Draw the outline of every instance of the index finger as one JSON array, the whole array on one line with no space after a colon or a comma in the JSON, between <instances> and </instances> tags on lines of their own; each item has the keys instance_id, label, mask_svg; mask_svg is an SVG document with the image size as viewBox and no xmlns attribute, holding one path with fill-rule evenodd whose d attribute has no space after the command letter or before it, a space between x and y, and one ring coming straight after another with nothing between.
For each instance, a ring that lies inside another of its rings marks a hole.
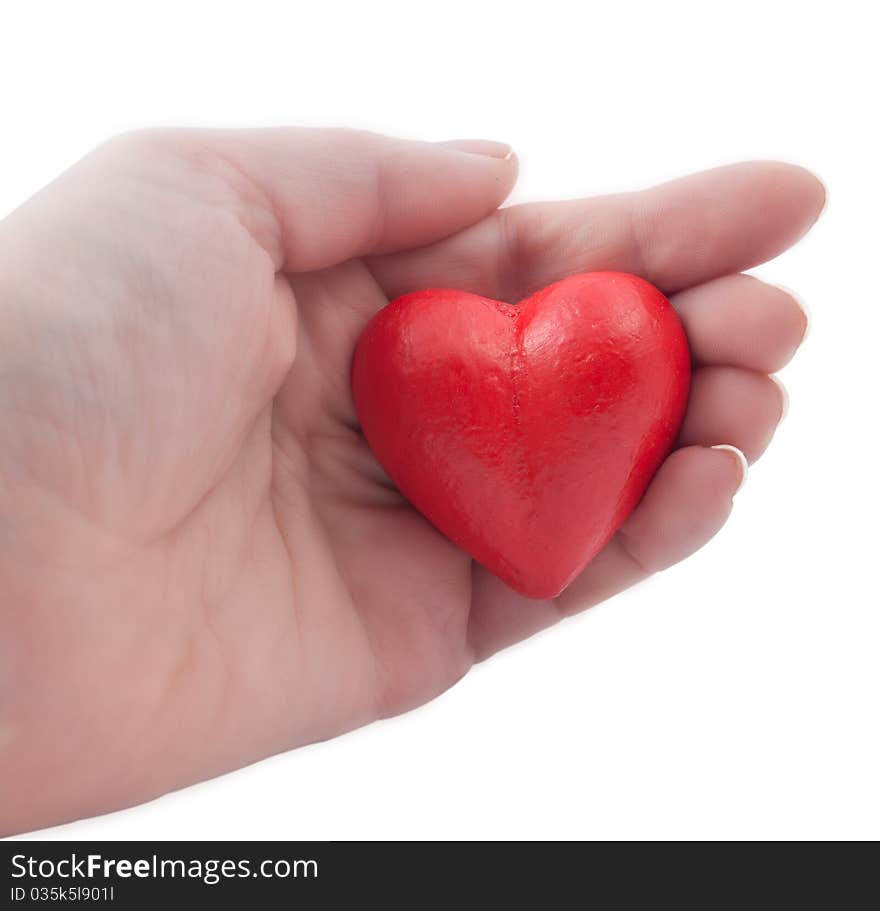
<instances>
[{"instance_id":1,"label":"index finger","mask_svg":"<svg viewBox=\"0 0 880 911\"><path fill-rule=\"evenodd\" d=\"M638 274L669 294L727 274L739 272L772 258L796 242L817 219L825 203L825 187L813 174L798 166L777 162L751 162L716 168L638 192L560 202L528 204L498 210L467 230L422 249L369 260L370 267L389 297L428 286L458 287L479 294L513 302L558 279L581 271L618 270Z\"/></svg>"}]
</instances>

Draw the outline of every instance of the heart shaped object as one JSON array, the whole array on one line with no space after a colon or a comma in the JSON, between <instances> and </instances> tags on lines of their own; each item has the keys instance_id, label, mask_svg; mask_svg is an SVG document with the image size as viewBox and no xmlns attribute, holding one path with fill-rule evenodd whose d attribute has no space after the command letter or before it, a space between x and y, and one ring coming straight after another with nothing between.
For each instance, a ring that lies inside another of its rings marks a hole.
<instances>
[{"instance_id":1,"label":"heart shaped object","mask_svg":"<svg viewBox=\"0 0 880 911\"><path fill-rule=\"evenodd\" d=\"M673 308L659 290L636 276L618 272L594 272L563 279L514 306L457 290L433 289L403 295L377 314L362 333L354 357L352 383L357 414L370 448L399 489L437 529L518 592L535 599L557 596L606 544L638 502L673 443L684 415L690 379L690 357L685 335Z\"/></svg>"}]
</instances>

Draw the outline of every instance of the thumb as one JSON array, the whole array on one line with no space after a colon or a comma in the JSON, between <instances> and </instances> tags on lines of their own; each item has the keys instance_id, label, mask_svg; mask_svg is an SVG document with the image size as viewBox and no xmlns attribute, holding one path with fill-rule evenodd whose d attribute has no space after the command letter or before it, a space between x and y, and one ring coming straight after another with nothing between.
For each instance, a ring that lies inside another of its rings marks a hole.
<instances>
[{"instance_id":1,"label":"thumb","mask_svg":"<svg viewBox=\"0 0 880 911\"><path fill-rule=\"evenodd\" d=\"M243 220L274 258L277 269L304 271L323 268L358 256L416 247L443 238L475 223L497 208L516 182L517 163L508 145L480 140L434 143L406 141L365 132L340 129L281 128L250 130L162 130L154 138L203 166L212 161L226 166L241 199Z\"/></svg>"}]
</instances>

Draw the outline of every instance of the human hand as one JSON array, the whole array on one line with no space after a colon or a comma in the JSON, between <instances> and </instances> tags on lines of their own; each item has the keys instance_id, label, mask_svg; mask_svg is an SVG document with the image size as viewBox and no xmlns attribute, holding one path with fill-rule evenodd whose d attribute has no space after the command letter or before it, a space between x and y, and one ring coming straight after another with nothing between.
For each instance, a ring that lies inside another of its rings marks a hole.
<instances>
[{"instance_id":1,"label":"human hand","mask_svg":"<svg viewBox=\"0 0 880 911\"><path fill-rule=\"evenodd\" d=\"M126 135L99 148L0 225L0 834L116 809L423 703L453 684L475 662L688 556L721 528L742 478L739 457L715 444L733 444L752 461L763 452L783 412L783 393L767 375L789 359L804 336L806 317L788 293L736 273L775 255L800 237L822 210L824 190L800 168L765 162L718 169L640 193L496 210L515 182L516 162L496 143L422 144L345 131L281 130L231 132L169 130ZM554 602L527 601L481 569L407 505L375 462L357 426L348 380L352 350L365 323L391 297L416 288L445 285L513 302L563 275L596 269L635 271L668 293L684 321L696 367L681 440L620 532L574 584Z\"/></svg>"}]
</instances>

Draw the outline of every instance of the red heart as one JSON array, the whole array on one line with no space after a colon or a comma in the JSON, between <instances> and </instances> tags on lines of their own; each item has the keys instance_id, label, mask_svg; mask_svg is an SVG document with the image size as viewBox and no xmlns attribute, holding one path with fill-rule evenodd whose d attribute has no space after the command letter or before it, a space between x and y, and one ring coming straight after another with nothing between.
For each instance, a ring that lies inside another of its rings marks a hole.
<instances>
[{"instance_id":1,"label":"red heart","mask_svg":"<svg viewBox=\"0 0 880 911\"><path fill-rule=\"evenodd\" d=\"M616 271L575 275L543 289L515 306L455 290L432 289L403 295L377 314L361 335L354 357L352 384L358 418L372 451L403 494L445 535L517 591L534 599L559 594L603 547L638 502L676 437L685 409L690 377L689 350L679 319L662 293L640 278Z\"/></svg>"}]
</instances>

